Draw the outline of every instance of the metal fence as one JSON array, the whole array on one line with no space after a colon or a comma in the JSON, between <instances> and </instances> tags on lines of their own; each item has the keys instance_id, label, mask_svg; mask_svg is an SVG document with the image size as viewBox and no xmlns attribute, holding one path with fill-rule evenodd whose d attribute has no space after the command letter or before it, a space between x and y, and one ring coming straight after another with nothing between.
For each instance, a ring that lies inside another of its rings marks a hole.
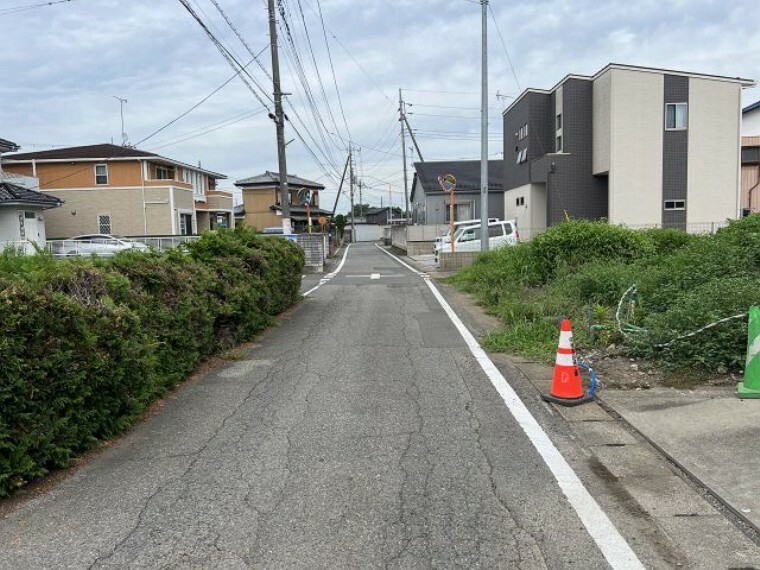
<instances>
[{"instance_id":1,"label":"metal fence","mask_svg":"<svg viewBox=\"0 0 760 570\"><path fill-rule=\"evenodd\" d=\"M202 236L167 236L163 237L149 236L138 236L124 240L112 239L74 240L70 239L56 240L48 240L44 242L35 242L27 240L5 241L0 241L0 251L12 250L20 254L32 255L38 252L43 252L51 254L56 257L85 256L95 255L101 257L108 257L120 252L132 249L162 251L173 249L183 244L199 239Z\"/></svg>"}]
</instances>

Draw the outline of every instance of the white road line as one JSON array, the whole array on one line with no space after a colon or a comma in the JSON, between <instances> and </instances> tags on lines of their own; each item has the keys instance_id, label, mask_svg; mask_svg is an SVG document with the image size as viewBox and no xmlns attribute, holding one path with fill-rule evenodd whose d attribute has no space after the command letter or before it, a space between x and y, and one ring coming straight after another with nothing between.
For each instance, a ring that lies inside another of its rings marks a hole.
<instances>
[{"instance_id":1,"label":"white road line","mask_svg":"<svg viewBox=\"0 0 760 570\"><path fill-rule=\"evenodd\" d=\"M380 274L378 273L373 273L370 275L370 279L375 280L380 279Z\"/></svg>"},{"instance_id":2,"label":"white road line","mask_svg":"<svg viewBox=\"0 0 760 570\"><path fill-rule=\"evenodd\" d=\"M337 268L332 272L323 277L316 286L303 293L303 297L306 297L318 289L338 274L344 266L351 244L348 244L346 248L342 259Z\"/></svg>"},{"instance_id":3,"label":"white road line","mask_svg":"<svg viewBox=\"0 0 760 570\"><path fill-rule=\"evenodd\" d=\"M376 248L377 248L384 253L388 255L403 266L414 273L421 276L426 276L426 274L409 265L394 255L378 245L379 244L374 244Z\"/></svg>"},{"instance_id":4,"label":"white road line","mask_svg":"<svg viewBox=\"0 0 760 570\"><path fill-rule=\"evenodd\" d=\"M578 515L580 519L610 565L615 569L628 570L643 570L643 565L620 533L585 487L571 467L504 377L434 285L430 278L425 277L426 283L465 341L468 347L504 401L510 412L526 434L552 473L560 488ZM410 267L392 254L382 250L406 267Z\"/></svg>"}]
</instances>

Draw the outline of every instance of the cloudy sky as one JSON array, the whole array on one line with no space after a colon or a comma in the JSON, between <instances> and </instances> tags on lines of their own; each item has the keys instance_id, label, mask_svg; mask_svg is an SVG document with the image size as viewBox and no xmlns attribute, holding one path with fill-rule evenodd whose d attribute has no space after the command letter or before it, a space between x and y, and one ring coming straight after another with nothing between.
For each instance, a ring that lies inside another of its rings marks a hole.
<instances>
[{"instance_id":1,"label":"cloudy sky","mask_svg":"<svg viewBox=\"0 0 760 570\"><path fill-rule=\"evenodd\" d=\"M247 87L179 0L0 0L0 26L4 43L0 89L0 137L15 141L28 151L122 140L119 97L124 99L125 132L137 147L226 174L230 178L221 187L232 189L233 180L277 169L275 129L264 108L272 109L266 0L186 0L212 33L249 72ZM399 88L408 104L408 117L425 160L480 157L480 56L481 8L479 0L280 0L285 17L280 19L282 90L291 93L286 104L289 172L325 183L322 206L332 205L351 139L357 148L356 163L365 202L403 205L403 181L398 106ZM550 88L566 74L592 74L611 62L760 79L760 33L756 0L657 0L491 0L489 18L489 155L500 159L502 150L501 110L524 88ZM760 100L760 88L744 91L744 105ZM218 7L246 41L246 48L225 20ZM206 98L196 109L164 127ZM258 55L262 66L253 60L248 48ZM343 197L339 209L348 209Z\"/></svg>"}]
</instances>

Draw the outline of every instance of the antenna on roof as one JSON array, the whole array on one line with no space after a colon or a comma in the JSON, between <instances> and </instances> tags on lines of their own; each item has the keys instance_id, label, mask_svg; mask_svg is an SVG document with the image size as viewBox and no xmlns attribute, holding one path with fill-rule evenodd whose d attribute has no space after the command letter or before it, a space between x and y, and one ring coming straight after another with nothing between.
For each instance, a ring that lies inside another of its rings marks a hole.
<instances>
[{"instance_id":1,"label":"antenna on roof","mask_svg":"<svg viewBox=\"0 0 760 570\"><path fill-rule=\"evenodd\" d=\"M116 99L120 102L120 108L122 139L122 146L127 147L129 146L129 143L127 135L125 132L123 107L128 101L127 99L121 98L117 96L111 96Z\"/></svg>"}]
</instances>

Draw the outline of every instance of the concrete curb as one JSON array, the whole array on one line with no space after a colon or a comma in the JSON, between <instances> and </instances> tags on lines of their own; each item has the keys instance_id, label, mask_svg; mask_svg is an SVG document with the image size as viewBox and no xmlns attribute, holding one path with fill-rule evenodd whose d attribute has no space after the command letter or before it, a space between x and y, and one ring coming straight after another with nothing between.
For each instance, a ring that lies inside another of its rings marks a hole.
<instances>
[{"instance_id":1,"label":"concrete curb","mask_svg":"<svg viewBox=\"0 0 760 570\"><path fill-rule=\"evenodd\" d=\"M639 435L689 478L691 482L705 491L715 500L756 533L760 536L760 527L746 517L742 512L738 510L719 494L703 481L691 470L645 433L636 427L623 416L612 406L605 401L597 392L596 397L596 402L608 413Z\"/></svg>"}]
</instances>

